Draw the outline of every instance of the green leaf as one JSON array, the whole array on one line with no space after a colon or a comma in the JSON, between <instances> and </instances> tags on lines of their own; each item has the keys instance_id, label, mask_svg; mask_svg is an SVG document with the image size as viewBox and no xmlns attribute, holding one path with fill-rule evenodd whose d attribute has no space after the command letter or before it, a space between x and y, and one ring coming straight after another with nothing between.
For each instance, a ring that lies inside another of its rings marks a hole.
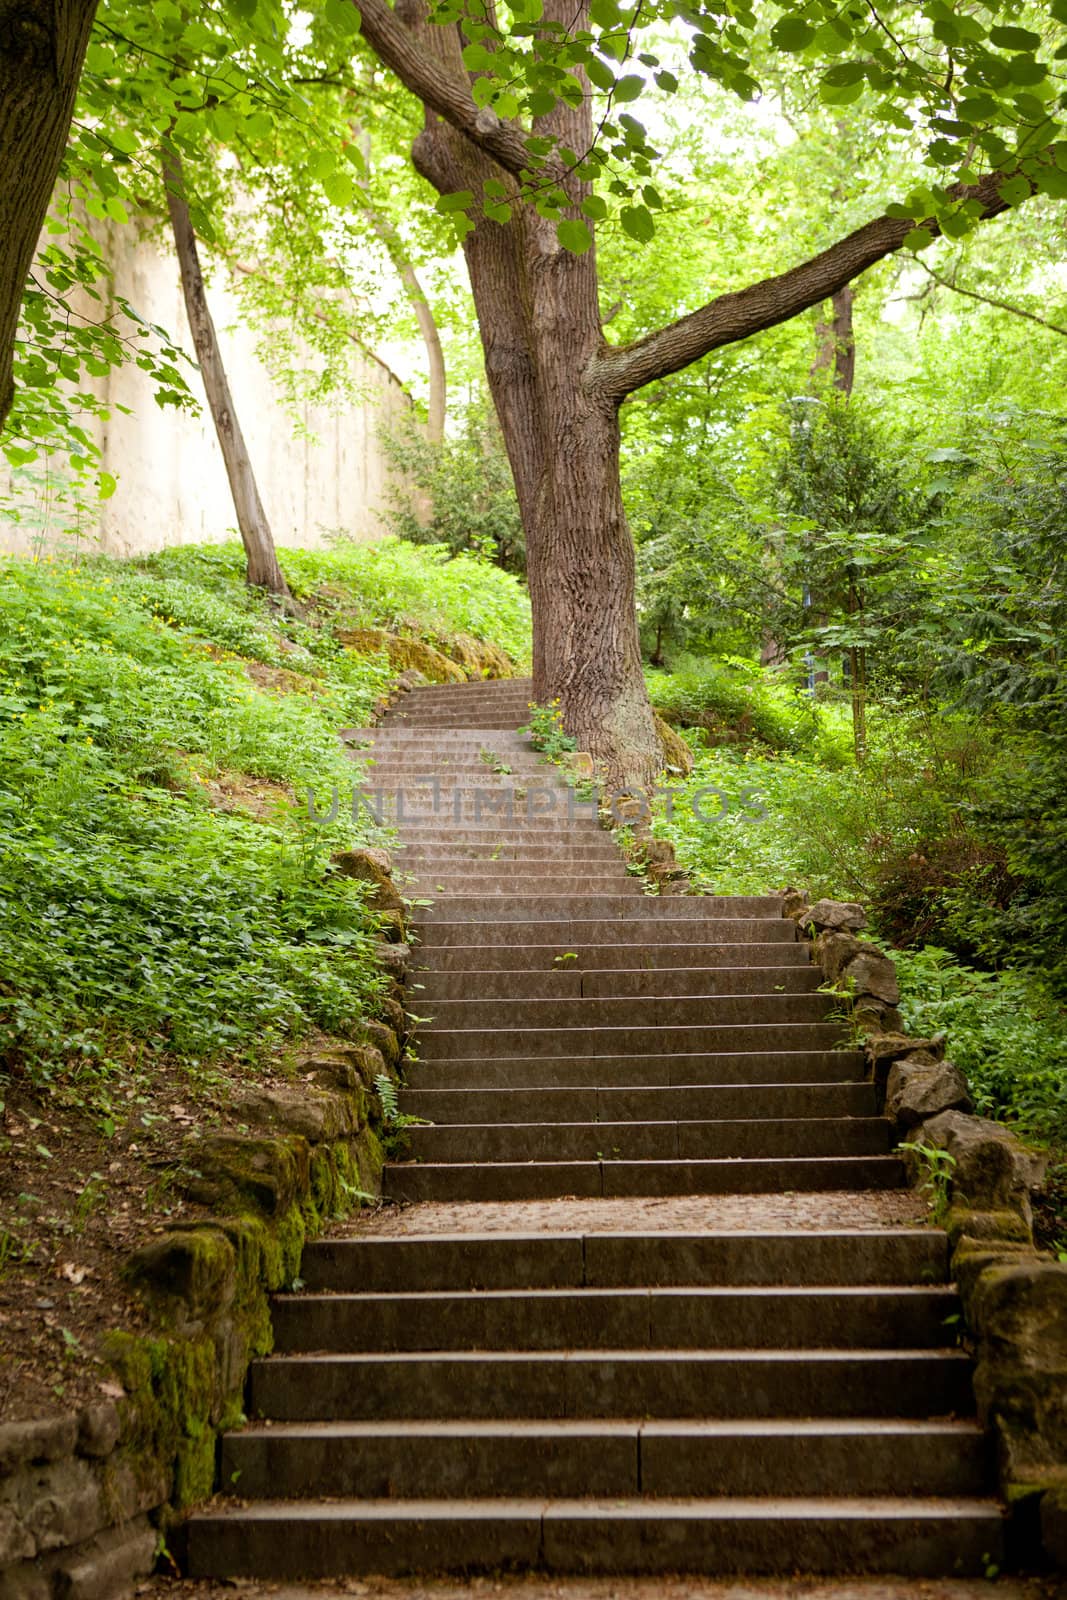
<instances>
[{"instance_id":1,"label":"green leaf","mask_svg":"<svg viewBox=\"0 0 1067 1600\"><path fill-rule=\"evenodd\" d=\"M933 235L926 227L917 227L909 231L903 240L904 247L916 252L923 250L933 242Z\"/></svg>"},{"instance_id":2,"label":"green leaf","mask_svg":"<svg viewBox=\"0 0 1067 1600\"><path fill-rule=\"evenodd\" d=\"M322 179L322 188L330 203L342 209L350 207L354 203L356 189L353 178L347 172L335 171Z\"/></svg>"},{"instance_id":3,"label":"green leaf","mask_svg":"<svg viewBox=\"0 0 1067 1600\"><path fill-rule=\"evenodd\" d=\"M1056 199L1062 199L1067 198L1067 171L1062 170L1059 166L1048 166L1040 168L1035 177L1035 182L1039 191Z\"/></svg>"},{"instance_id":4,"label":"green leaf","mask_svg":"<svg viewBox=\"0 0 1067 1600\"><path fill-rule=\"evenodd\" d=\"M620 222L623 229L629 236L641 243L647 243L654 237L655 229L654 218L645 206L629 206L621 208Z\"/></svg>"},{"instance_id":5,"label":"green leaf","mask_svg":"<svg viewBox=\"0 0 1067 1600\"><path fill-rule=\"evenodd\" d=\"M966 212L962 210L949 213L938 219L942 235L953 240L965 237L972 231L972 221Z\"/></svg>"},{"instance_id":6,"label":"green leaf","mask_svg":"<svg viewBox=\"0 0 1067 1600\"><path fill-rule=\"evenodd\" d=\"M465 66L468 70L473 72L492 71L496 64L493 54L480 41L466 45L462 52L462 59Z\"/></svg>"},{"instance_id":7,"label":"green leaf","mask_svg":"<svg viewBox=\"0 0 1067 1600\"><path fill-rule=\"evenodd\" d=\"M114 475L109 472L101 470L97 477L98 497L101 501L109 499L113 496L117 488L117 480Z\"/></svg>"},{"instance_id":8,"label":"green leaf","mask_svg":"<svg viewBox=\"0 0 1067 1600\"><path fill-rule=\"evenodd\" d=\"M614 87L616 80L614 71L598 57L590 56L586 63L586 72L592 84L603 91L609 91Z\"/></svg>"},{"instance_id":9,"label":"green leaf","mask_svg":"<svg viewBox=\"0 0 1067 1600\"><path fill-rule=\"evenodd\" d=\"M580 255L588 251L592 244L592 236L589 229L581 219L564 219L557 223L556 231L559 242L564 249L573 254Z\"/></svg>"},{"instance_id":10,"label":"green leaf","mask_svg":"<svg viewBox=\"0 0 1067 1600\"><path fill-rule=\"evenodd\" d=\"M1031 187L1029 182L1025 177L1015 176L1001 181L998 187L999 196L1009 205L1019 204L1031 195Z\"/></svg>"},{"instance_id":11,"label":"green leaf","mask_svg":"<svg viewBox=\"0 0 1067 1600\"><path fill-rule=\"evenodd\" d=\"M600 196L594 194L586 197L581 203L581 208L585 215L594 220L602 220L608 215L608 209L606 201Z\"/></svg>"},{"instance_id":12,"label":"green leaf","mask_svg":"<svg viewBox=\"0 0 1067 1600\"><path fill-rule=\"evenodd\" d=\"M435 203L435 210L446 215L464 212L473 202L475 197L473 191L465 190L440 196Z\"/></svg>"},{"instance_id":13,"label":"green leaf","mask_svg":"<svg viewBox=\"0 0 1067 1600\"><path fill-rule=\"evenodd\" d=\"M679 87L679 82L676 76L667 69L655 73L655 81L658 87L665 93L676 93Z\"/></svg>"},{"instance_id":14,"label":"green leaf","mask_svg":"<svg viewBox=\"0 0 1067 1600\"><path fill-rule=\"evenodd\" d=\"M815 29L802 18L794 16L783 16L770 31L770 42L777 48L789 53L796 53L802 51L811 43L815 36Z\"/></svg>"},{"instance_id":15,"label":"green leaf","mask_svg":"<svg viewBox=\"0 0 1067 1600\"><path fill-rule=\"evenodd\" d=\"M995 46L1015 51L1030 51L1038 49L1042 42L1040 35L1019 27L998 25L991 28L989 36L991 41Z\"/></svg>"},{"instance_id":16,"label":"green leaf","mask_svg":"<svg viewBox=\"0 0 1067 1600\"><path fill-rule=\"evenodd\" d=\"M614 100L618 103L627 103L636 100L640 95L644 87L644 81L640 76L633 74L628 74L619 79L615 84L614 93Z\"/></svg>"},{"instance_id":17,"label":"green leaf","mask_svg":"<svg viewBox=\"0 0 1067 1600\"><path fill-rule=\"evenodd\" d=\"M555 94L543 89L534 89L527 96L527 107L530 115L536 117L549 115L555 108L557 102ZM530 146L529 140L526 147Z\"/></svg>"}]
</instances>

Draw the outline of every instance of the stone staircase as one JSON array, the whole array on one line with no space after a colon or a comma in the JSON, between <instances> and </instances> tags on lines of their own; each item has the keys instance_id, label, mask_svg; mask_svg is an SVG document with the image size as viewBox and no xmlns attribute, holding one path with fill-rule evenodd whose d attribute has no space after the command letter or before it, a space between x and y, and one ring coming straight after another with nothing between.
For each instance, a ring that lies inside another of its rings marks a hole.
<instances>
[{"instance_id":1,"label":"stone staircase","mask_svg":"<svg viewBox=\"0 0 1067 1600\"><path fill-rule=\"evenodd\" d=\"M1002 1520L974 1407L969 1359L952 1342L956 1303L940 1231L883 1224L868 1209L904 1179L857 1052L844 1047L802 943L774 897L649 897L591 814L513 730L526 718L528 682L418 689L364 743L374 759L366 785L402 791L400 865L418 901L417 1038L401 1106L427 1122L408 1131L409 1158L385 1169L386 1198L421 1203L392 1234L365 1226L306 1248L302 1291L276 1301L276 1353L253 1369L248 1427L224 1440L220 1481L242 1501L217 1504L190 1522L191 1574L297 1580L355 1573L539 1569L563 1572L840 1573L973 1574L1002 1559ZM847 1225L715 1227L617 1225L618 1204L671 1206L684 1196L814 1199L816 1191L849 1208Z\"/></svg>"}]
</instances>

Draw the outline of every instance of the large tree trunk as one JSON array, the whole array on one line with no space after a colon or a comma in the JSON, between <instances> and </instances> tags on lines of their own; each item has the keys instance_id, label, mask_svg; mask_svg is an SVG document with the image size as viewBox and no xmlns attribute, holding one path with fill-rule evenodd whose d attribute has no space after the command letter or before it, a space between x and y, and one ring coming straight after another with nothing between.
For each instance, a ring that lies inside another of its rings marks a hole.
<instances>
[{"instance_id":1,"label":"large tree trunk","mask_svg":"<svg viewBox=\"0 0 1067 1600\"><path fill-rule=\"evenodd\" d=\"M68 137L79 79L98 0L0 0L0 428L6 419L13 400L13 350L22 296Z\"/></svg>"},{"instance_id":2,"label":"large tree trunk","mask_svg":"<svg viewBox=\"0 0 1067 1600\"><path fill-rule=\"evenodd\" d=\"M171 146L163 147L162 169L191 334L224 462L247 561L247 580L250 586L261 588L291 604L291 596L277 559L272 533L260 498L246 444L235 411L215 329L208 305L198 249L186 199L181 158Z\"/></svg>"},{"instance_id":3,"label":"large tree trunk","mask_svg":"<svg viewBox=\"0 0 1067 1600\"><path fill-rule=\"evenodd\" d=\"M559 699L565 729L601 763L609 785L649 786L662 768L662 754L644 681L635 607L635 558L620 491L618 402L589 379L603 342L594 249L577 256L559 247L554 224L517 202L510 223L480 220L464 244L491 392L510 462L524 527L534 635L534 696L540 704ZM412 152L418 169L442 194L468 188L478 193L487 177L513 185L501 167L445 122L430 114ZM562 107L534 124L535 133L557 137L573 149L585 148L591 137L588 98L577 112ZM451 72L462 72L460 30L423 23L418 29L420 45ZM573 182L567 186L575 207L588 190Z\"/></svg>"}]
</instances>

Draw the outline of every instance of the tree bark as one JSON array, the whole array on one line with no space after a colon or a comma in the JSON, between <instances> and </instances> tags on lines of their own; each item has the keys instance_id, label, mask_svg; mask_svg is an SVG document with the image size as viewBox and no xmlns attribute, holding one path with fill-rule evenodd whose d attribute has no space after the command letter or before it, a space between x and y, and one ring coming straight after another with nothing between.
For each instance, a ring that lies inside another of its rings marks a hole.
<instances>
[{"instance_id":1,"label":"tree bark","mask_svg":"<svg viewBox=\"0 0 1067 1600\"><path fill-rule=\"evenodd\" d=\"M162 172L178 259L189 326L227 474L247 563L247 581L251 587L261 588L291 604L292 597L278 563L273 537L258 491L246 444L237 417L208 303L196 239L187 203L181 157L173 147L165 144L162 154Z\"/></svg>"},{"instance_id":2,"label":"tree bark","mask_svg":"<svg viewBox=\"0 0 1067 1600\"><path fill-rule=\"evenodd\" d=\"M0 428L5 422L13 400L13 353L19 314L25 286L67 142L82 65L92 29L97 0L0 0Z\"/></svg>"},{"instance_id":3,"label":"tree bark","mask_svg":"<svg viewBox=\"0 0 1067 1600\"><path fill-rule=\"evenodd\" d=\"M594 250L579 257L559 247L554 223L541 218L513 194L513 219L503 224L481 218L464 243L490 388L510 461L524 526L534 633L534 696L541 704L559 698L566 730L600 762L610 785L649 786L662 766L662 755L644 682L636 617L634 549L623 506L619 476L620 433L617 403L586 380L603 341ZM479 193L486 178L508 179L505 169L431 109L412 153L418 170L443 194L466 188ZM460 29L437 27L412 7L403 13L419 43L419 60L451 76L463 73ZM588 98L577 111L562 107L535 123L535 132L581 150L592 136ZM572 180L567 188L575 210L587 190ZM560 21L566 7L556 0Z\"/></svg>"},{"instance_id":4,"label":"tree bark","mask_svg":"<svg viewBox=\"0 0 1067 1600\"><path fill-rule=\"evenodd\" d=\"M832 366L833 370L833 386L847 397L851 396L855 375L856 351L853 320L854 291L851 284L846 284L831 297L831 320L816 322L817 351L811 370L811 377Z\"/></svg>"}]
</instances>

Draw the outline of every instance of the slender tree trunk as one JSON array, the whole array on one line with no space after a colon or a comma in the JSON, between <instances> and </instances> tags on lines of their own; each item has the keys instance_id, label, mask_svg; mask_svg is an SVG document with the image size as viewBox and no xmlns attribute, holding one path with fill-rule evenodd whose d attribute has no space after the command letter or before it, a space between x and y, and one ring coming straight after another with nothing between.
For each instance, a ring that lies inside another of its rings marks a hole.
<instances>
[{"instance_id":1,"label":"slender tree trunk","mask_svg":"<svg viewBox=\"0 0 1067 1600\"><path fill-rule=\"evenodd\" d=\"M190 329L227 474L247 563L248 585L262 589L291 603L291 596L277 559L273 538L258 491L246 444L237 418L213 322L208 306L198 249L186 199L181 157L172 146L163 146L162 169Z\"/></svg>"},{"instance_id":2,"label":"slender tree trunk","mask_svg":"<svg viewBox=\"0 0 1067 1600\"><path fill-rule=\"evenodd\" d=\"M858 764L863 764L867 753L866 707L867 691L866 651L864 647L854 645L849 648L849 673L855 756ZM864 607L863 594L857 584L854 569L850 569L847 608L850 616L861 617Z\"/></svg>"},{"instance_id":3,"label":"slender tree trunk","mask_svg":"<svg viewBox=\"0 0 1067 1600\"><path fill-rule=\"evenodd\" d=\"M0 0L0 428L6 419L13 400L13 351L22 297L69 133L77 89L98 0Z\"/></svg>"},{"instance_id":4,"label":"slender tree trunk","mask_svg":"<svg viewBox=\"0 0 1067 1600\"><path fill-rule=\"evenodd\" d=\"M816 323L816 355L811 368L811 377L833 366L833 386L847 397L851 395L854 383L856 354L853 319L854 289L847 283L832 296L830 321L820 320Z\"/></svg>"},{"instance_id":5,"label":"slender tree trunk","mask_svg":"<svg viewBox=\"0 0 1067 1600\"><path fill-rule=\"evenodd\" d=\"M442 444L444 437L447 401L447 383L444 356L436 320L415 269L407 255L402 239L393 224L368 202L367 213L372 227L383 244L400 279L414 312L426 352L428 366L429 388L426 437L431 444Z\"/></svg>"},{"instance_id":6,"label":"slender tree trunk","mask_svg":"<svg viewBox=\"0 0 1067 1600\"><path fill-rule=\"evenodd\" d=\"M445 363L437 324L428 300L399 231L390 219L375 208L367 182L360 183L365 213L400 279L414 312L427 355L429 385L427 438L431 444L443 443L446 416L447 388ZM369 134L355 119L352 124L353 135L360 143L366 167L370 169L372 153Z\"/></svg>"}]
</instances>

